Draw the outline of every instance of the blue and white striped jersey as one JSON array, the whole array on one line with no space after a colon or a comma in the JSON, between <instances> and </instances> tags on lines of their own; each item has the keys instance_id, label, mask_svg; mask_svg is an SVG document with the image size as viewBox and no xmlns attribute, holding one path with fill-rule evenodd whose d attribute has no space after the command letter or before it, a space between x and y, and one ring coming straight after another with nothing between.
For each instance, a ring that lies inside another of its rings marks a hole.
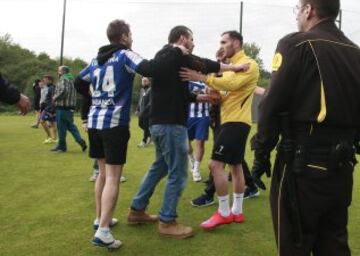
<instances>
[{"instance_id":1,"label":"blue and white striped jersey","mask_svg":"<svg viewBox=\"0 0 360 256\"><path fill-rule=\"evenodd\" d=\"M209 115L209 103L205 102L193 102L195 103L190 103L189 110L189 118L199 117L198 118L204 117L208 117ZM205 93L206 86L204 83L200 82L196 82L190 81L188 87L189 85L189 91L196 94L201 94Z\"/></svg>"},{"instance_id":2,"label":"blue and white striped jersey","mask_svg":"<svg viewBox=\"0 0 360 256\"><path fill-rule=\"evenodd\" d=\"M140 64L144 59L137 54L129 50L122 49L115 52L103 65L99 66L97 59L93 59L91 63L86 68L80 72L80 79L91 82L90 89L92 96L92 105L91 105L88 117L88 128L99 129L99 130L112 128L121 125L128 125L130 120L130 112L133 81L135 73Z\"/></svg>"}]
</instances>

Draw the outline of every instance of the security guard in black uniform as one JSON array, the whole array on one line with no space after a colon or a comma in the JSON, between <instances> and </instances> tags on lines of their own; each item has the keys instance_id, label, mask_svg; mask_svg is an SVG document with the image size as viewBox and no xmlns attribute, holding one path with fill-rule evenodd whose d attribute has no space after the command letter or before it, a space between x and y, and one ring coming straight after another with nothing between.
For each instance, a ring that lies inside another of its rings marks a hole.
<instances>
[{"instance_id":1,"label":"security guard in black uniform","mask_svg":"<svg viewBox=\"0 0 360 256\"><path fill-rule=\"evenodd\" d=\"M265 172L270 175L270 153L277 144L277 153L273 172L270 201L279 256L340 256L351 255L348 243L347 230L348 210L352 197L353 171L356 163L355 154L356 144L359 149L360 111L360 48L352 42L336 27L335 22L340 6L339 0L301 0L295 10L300 33L289 34L279 41L273 63L271 83L260 106L260 117L258 125L258 132L251 141L252 147L255 151L255 157L252 175L261 184L261 177Z\"/></svg>"}]
</instances>

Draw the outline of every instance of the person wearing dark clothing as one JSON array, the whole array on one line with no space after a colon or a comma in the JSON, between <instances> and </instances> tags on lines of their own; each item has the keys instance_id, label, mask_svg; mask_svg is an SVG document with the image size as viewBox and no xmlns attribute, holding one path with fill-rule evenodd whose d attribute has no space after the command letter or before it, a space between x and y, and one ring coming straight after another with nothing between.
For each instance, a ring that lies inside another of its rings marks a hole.
<instances>
[{"instance_id":1,"label":"person wearing dark clothing","mask_svg":"<svg viewBox=\"0 0 360 256\"><path fill-rule=\"evenodd\" d=\"M54 80L52 76L48 75L44 75L43 79L44 87L41 92L42 95L40 101L40 109L41 113L40 118L40 122L43 127L45 132L47 136L43 143L46 144L52 144L57 142L56 137L57 139L56 130L56 113L55 106L52 99L55 93L55 89Z\"/></svg>"},{"instance_id":2,"label":"person wearing dark clothing","mask_svg":"<svg viewBox=\"0 0 360 256\"><path fill-rule=\"evenodd\" d=\"M143 131L143 137L142 141L138 144L138 147L143 147L147 146L150 142L151 140L151 136L149 128L149 123L150 113L151 101L150 97L151 89L151 83L148 77L143 77L141 82L142 86L141 90L140 91L139 101L137 110L139 118L139 126Z\"/></svg>"},{"instance_id":3,"label":"person wearing dark clothing","mask_svg":"<svg viewBox=\"0 0 360 256\"><path fill-rule=\"evenodd\" d=\"M32 86L34 96L33 99L33 107L36 113L36 119L35 123L30 127L34 128L38 128L40 121L40 100L41 96L40 79L36 79L33 84L33 88Z\"/></svg>"},{"instance_id":4,"label":"person wearing dark clothing","mask_svg":"<svg viewBox=\"0 0 360 256\"><path fill-rule=\"evenodd\" d=\"M340 4L339 0L300 0L296 9L299 32L287 35L279 41L273 63L270 86L259 106L260 116L257 133L252 139L251 144L256 153L252 173L257 182L261 182L260 178L265 172L270 176L270 153L278 143L272 178L270 199L272 216L279 256L347 256L351 255L348 243L347 225L348 221L348 208L351 204L354 166L356 163L354 141L360 126L360 48L347 38L335 25L335 20L338 14Z\"/></svg>"},{"instance_id":5,"label":"person wearing dark clothing","mask_svg":"<svg viewBox=\"0 0 360 256\"><path fill-rule=\"evenodd\" d=\"M22 115L23 115L27 114L30 109L31 105L29 98L26 95L22 94L12 85L5 79L3 78L1 72L0 75L0 102L6 103L12 105L16 104Z\"/></svg>"}]
</instances>

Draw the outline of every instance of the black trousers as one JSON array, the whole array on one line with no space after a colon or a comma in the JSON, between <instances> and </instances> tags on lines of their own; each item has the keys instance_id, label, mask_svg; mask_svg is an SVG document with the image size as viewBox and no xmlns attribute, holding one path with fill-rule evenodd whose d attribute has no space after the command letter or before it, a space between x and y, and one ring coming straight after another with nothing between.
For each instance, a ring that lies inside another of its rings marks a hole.
<instances>
[{"instance_id":1,"label":"black trousers","mask_svg":"<svg viewBox=\"0 0 360 256\"><path fill-rule=\"evenodd\" d=\"M145 143L147 142L148 138L152 137L151 136L149 126L150 128L149 123L149 118L147 117L139 117L139 126L143 131L143 137L142 141Z\"/></svg>"},{"instance_id":2,"label":"black trousers","mask_svg":"<svg viewBox=\"0 0 360 256\"><path fill-rule=\"evenodd\" d=\"M298 202L303 239L303 245L300 247L296 247L294 241L294 222L292 222L292 213L289 202L289 169L287 169L281 156L278 154L275 161L271 187L270 198L272 216L276 239L279 252L278 256L347 256L351 255L348 243L348 234L347 230L348 214L348 208L351 203L352 193L354 163L350 161L345 162L341 167L333 168L327 168L328 162L326 157L312 155L311 159L307 159L301 170L300 174L293 175L295 182L295 192Z\"/></svg>"},{"instance_id":3,"label":"black trousers","mask_svg":"<svg viewBox=\"0 0 360 256\"><path fill-rule=\"evenodd\" d=\"M256 186L253 180L248 166L245 160L242 164L243 171L245 180L245 185L251 189L256 189ZM213 197L216 191L216 190L212 174L209 171L209 178L207 182L206 183L205 192L208 196ZM229 175L231 175L230 173Z\"/></svg>"}]
</instances>

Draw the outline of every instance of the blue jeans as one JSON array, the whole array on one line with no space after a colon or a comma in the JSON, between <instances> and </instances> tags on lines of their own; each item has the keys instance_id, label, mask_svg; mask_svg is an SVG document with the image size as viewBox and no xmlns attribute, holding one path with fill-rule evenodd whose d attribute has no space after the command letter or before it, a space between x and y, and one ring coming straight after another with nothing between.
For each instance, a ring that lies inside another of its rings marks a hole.
<instances>
[{"instance_id":1,"label":"blue jeans","mask_svg":"<svg viewBox=\"0 0 360 256\"><path fill-rule=\"evenodd\" d=\"M165 125L152 125L150 128L151 133L156 149L156 158L146 175L144 177L137 193L133 200L131 207L136 210L143 210L148 206L150 198L154 192L155 188L162 178L168 175L168 180L165 188L162 208L160 211L160 220L164 222L170 222L177 218L176 208L181 194L185 187L187 180L187 173L188 159L187 155L188 149L188 141L187 128L184 126L163 124Z\"/></svg>"},{"instance_id":2,"label":"blue jeans","mask_svg":"<svg viewBox=\"0 0 360 256\"><path fill-rule=\"evenodd\" d=\"M57 146L55 147L58 149L65 151L67 150L66 140L67 130L69 130L72 135L77 143L81 143L82 139L78 129L77 128L74 123L73 116L73 111L69 110L57 109L56 112L56 120L58 132L59 141Z\"/></svg>"}]
</instances>

